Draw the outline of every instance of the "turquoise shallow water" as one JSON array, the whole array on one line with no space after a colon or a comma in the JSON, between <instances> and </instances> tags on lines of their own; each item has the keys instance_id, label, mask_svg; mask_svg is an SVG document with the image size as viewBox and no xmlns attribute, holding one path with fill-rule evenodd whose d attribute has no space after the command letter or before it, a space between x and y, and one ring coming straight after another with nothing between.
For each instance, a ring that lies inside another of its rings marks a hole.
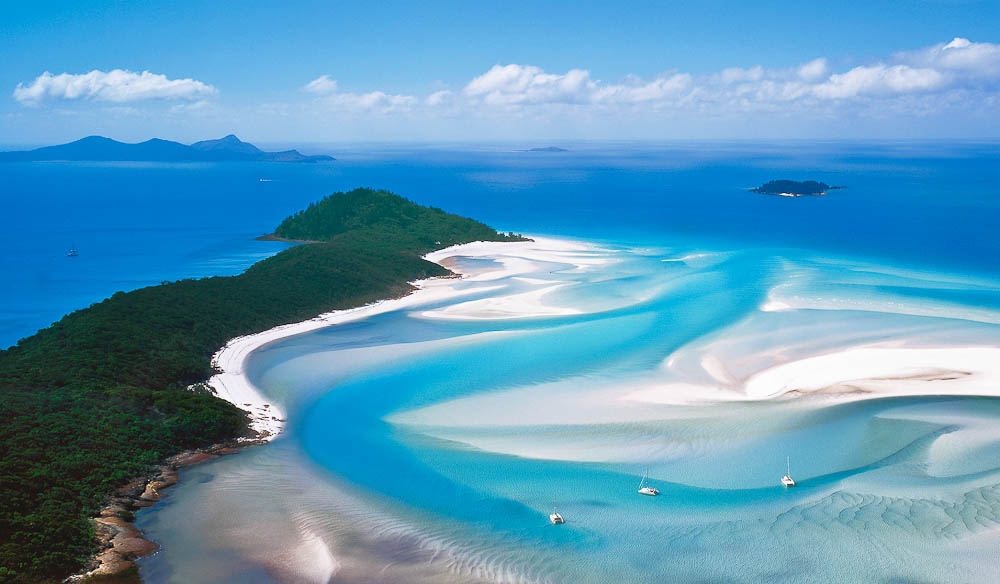
<instances>
[{"instance_id":1,"label":"turquoise shallow water","mask_svg":"<svg viewBox=\"0 0 1000 584\"><path fill-rule=\"evenodd\" d=\"M182 483L167 506L143 516L142 525L165 549L142 565L150 581L186 581L207 563L226 574L260 565L270 579L289 581L540 581L548 582L689 581L715 582L988 581L997 577L996 545L1000 536L1000 399L930 396L843 401L844 393L765 401L677 401L691 386L737 389L750 373L801 358L874 342L917 347L1000 346L1000 331L988 281L866 264L833 262L797 250L755 249L704 251L689 242L676 247L597 246L592 250L534 263L521 273L453 284L465 293L272 343L250 356L249 378L289 409L289 427L274 444L188 473L213 477L208 483ZM507 320L503 302L557 284L542 303L579 312ZM327 571L303 573L297 553L333 562ZM662 494L652 499L635 493L645 468ZM777 483L788 455L798 486L788 490ZM508 258L461 262L466 269L491 270ZM634 397L652 385L668 398L665 403ZM555 501L568 523L552 527L546 518ZM720 362L734 381L722 384L710 360ZM206 542L226 552L206 561L201 551ZM949 374L934 372L941 380L898 383L951 383ZM281 524L282 536L259 536ZM785 310L764 309L776 300L787 304Z\"/></svg>"},{"instance_id":2,"label":"turquoise shallow water","mask_svg":"<svg viewBox=\"0 0 1000 584\"><path fill-rule=\"evenodd\" d=\"M161 505L140 514L139 523L164 549L141 564L148 582L517 582L793 582L981 582L1000 578L1000 400L979 397L927 396L844 401L851 392L993 379L983 372L910 368L879 380L837 379L836 392L767 401L733 400L753 374L800 359L862 345L905 347L1000 347L1000 257L997 147L991 144L579 144L564 156L533 156L505 147L402 147L338 151L335 165L7 165L0 170L15 228L3 235L1 339L11 342L61 315L116 291L179 277L235 272L277 249L249 239L322 194L363 184L388 187L416 200L486 220L499 228L582 239L590 250L532 260L523 273L452 283L464 293L275 342L254 353L246 365L250 379L288 411L287 431L272 444L189 470ZM849 186L827 197L792 200L748 194L745 187L787 176ZM503 267L504 257L456 259L459 268L477 273ZM634 492L645 469L662 495L644 498ZM790 491L777 485L788 455L798 486ZM554 528L547 520L554 498L568 523ZM83 260L68 267L63 252L75 242ZM526 308L537 314L519 319L498 318Z\"/></svg>"}]
</instances>

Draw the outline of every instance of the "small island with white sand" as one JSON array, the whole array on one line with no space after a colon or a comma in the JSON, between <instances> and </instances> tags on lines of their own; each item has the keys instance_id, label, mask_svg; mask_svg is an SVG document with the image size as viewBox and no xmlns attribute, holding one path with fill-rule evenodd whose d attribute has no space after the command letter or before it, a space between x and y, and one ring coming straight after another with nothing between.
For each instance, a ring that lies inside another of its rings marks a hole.
<instances>
[{"instance_id":1,"label":"small island with white sand","mask_svg":"<svg viewBox=\"0 0 1000 584\"><path fill-rule=\"evenodd\" d=\"M812 180L803 181L783 180L773 180L755 188L749 190L755 193L781 196L786 197L821 196L827 195L828 191L845 188L842 186L830 186L825 183Z\"/></svg>"}]
</instances>

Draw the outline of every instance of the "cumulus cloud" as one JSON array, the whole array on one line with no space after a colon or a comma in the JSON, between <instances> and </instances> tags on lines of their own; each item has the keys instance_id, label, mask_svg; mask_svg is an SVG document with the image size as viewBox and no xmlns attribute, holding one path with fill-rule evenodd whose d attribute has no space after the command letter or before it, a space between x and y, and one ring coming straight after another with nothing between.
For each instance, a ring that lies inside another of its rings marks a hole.
<instances>
[{"instance_id":1,"label":"cumulus cloud","mask_svg":"<svg viewBox=\"0 0 1000 584\"><path fill-rule=\"evenodd\" d=\"M797 67L797 74L803 81L810 82L815 82L825 77L828 73L828 66L825 58L816 58Z\"/></svg>"},{"instance_id":2,"label":"cumulus cloud","mask_svg":"<svg viewBox=\"0 0 1000 584\"><path fill-rule=\"evenodd\" d=\"M433 93L426 98L425 103L429 106L434 107L448 104L453 102L454 96L454 92L447 90L441 90Z\"/></svg>"},{"instance_id":3,"label":"cumulus cloud","mask_svg":"<svg viewBox=\"0 0 1000 584\"><path fill-rule=\"evenodd\" d=\"M53 101L75 101L79 100L121 103L149 100L173 100L196 101L217 95L217 90L212 86L193 79L170 79L163 75L145 71L138 73L120 69L106 71L95 70L84 74L73 74L65 73L57 75L45 72L27 85L19 83L13 93L13 97L22 104L34 106Z\"/></svg>"},{"instance_id":4,"label":"cumulus cloud","mask_svg":"<svg viewBox=\"0 0 1000 584\"><path fill-rule=\"evenodd\" d=\"M601 86L596 93L595 102L606 104L636 104L667 101L676 103L682 100L692 89L693 79L691 75L677 73L662 76L647 82L634 78L630 78L628 83L622 84L610 84Z\"/></svg>"},{"instance_id":5,"label":"cumulus cloud","mask_svg":"<svg viewBox=\"0 0 1000 584\"><path fill-rule=\"evenodd\" d=\"M340 92L338 83L328 75L323 75L302 86L303 91L317 95L316 102L329 110L356 111L371 111L383 113L397 112L409 109L420 101L416 97L407 95L393 95L378 91L363 93Z\"/></svg>"},{"instance_id":6,"label":"cumulus cloud","mask_svg":"<svg viewBox=\"0 0 1000 584\"><path fill-rule=\"evenodd\" d=\"M723 84L730 84L735 82L758 81L764 77L764 70L762 66L758 65L747 69L739 68L726 68L721 71L719 77Z\"/></svg>"},{"instance_id":7,"label":"cumulus cloud","mask_svg":"<svg viewBox=\"0 0 1000 584\"><path fill-rule=\"evenodd\" d=\"M668 74L646 82L630 76L624 83L610 84L591 79L589 71L581 69L573 69L564 74L548 74L538 67L512 64L493 66L490 70L469 82L462 92L473 103L514 106L521 105L554 104L597 105L620 104L632 104L665 99L677 96L691 87L691 76L687 74Z\"/></svg>"},{"instance_id":8,"label":"cumulus cloud","mask_svg":"<svg viewBox=\"0 0 1000 584\"><path fill-rule=\"evenodd\" d=\"M475 78L467 84L463 91L466 96L482 99L484 103L501 105L508 104L548 103L583 103L589 101L588 97L596 88L598 84L591 80L587 71L575 68L564 74L547 74L538 67L511 64L502 66L497 64L485 73Z\"/></svg>"},{"instance_id":9,"label":"cumulus cloud","mask_svg":"<svg viewBox=\"0 0 1000 584\"><path fill-rule=\"evenodd\" d=\"M812 92L820 98L839 99L850 98L864 95L882 95L903 94L929 91L942 88L946 83L946 76L940 72L929 68L915 68L904 65L887 66L881 64L872 66L862 66L856 67L845 73L831 75L828 80L812 88Z\"/></svg>"},{"instance_id":10,"label":"cumulus cloud","mask_svg":"<svg viewBox=\"0 0 1000 584\"><path fill-rule=\"evenodd\" d=\"M815 57L787 67L767 67L761 64L726 68L714 72L694 73L672 70L645 77L627 75L615 80L601 80L583 67L553 72L531 64L510 63L493 65L458 88L436 90L424 96L395 95L380 91L356 93L342 91L336 80L325 74L305 84L301 90L316 97L306 107L317 113L417 114L423 120L454 118L491 120L532 118L544 124L561 117L568 123L607 121L612 124L627 123L646 125L657 120L751 124L764 117L818 121L855 117L868 119L909 118L964 111L981 119L1000 106L1000 45L957 38L946 42L845 66L833 58Z\"/></svg>"},{"instance_id":11,"label":"cumulus cloud","mask_svg":"<svg viewBox=\"0 0 1000 584\"><path fill-rule=\"evenodd\" d=\"M1000 45L986 42L973 42L964 38L958 37L947 43L941 43L915 51L899 52L892 56L890 62L856 67L844 73L830 75L828 79L813 88L813 93L819 97L831 99L841 99L865 96L876 96L909 95L958 89L976 89L997 84L1000 80Z\"/></svg>"},{"instance_id":12,"label":"cumulus cloud","mask_svg":"<svg viewBox=\"0 0 1000 584\"><path fill-rule=\"evenodd\" d=\"M941 43L916 51L896 53L895 59L901 62L976 78L994 78L1000 75L1000 44L984 42L973 42L964 38L957 37L947 43Z\"/></svg>"},{"instance_id":13,"label":"cumulus cloud","mask_svg":"<svg viewBox=\"0 0 1000 584\"><path fill-rule=\"evenodd\" d=\"M821 107L825 104L870 103L871 99L906 100L912 110L913 99L932 94L1000 86L1000 45L956 39L914 51L896 53L885 60L856 66L841 72L833 72L826 58L819 57L790 68L731 67L712 74L667 73L645 80L629 75L619 82L606 82L592 78L589 70L577 68L563 73L550 73L536 66L520 64L496 65L467 83L461 93L467 107L498 107L520 109L545 106L596 107L606 110L612 106L647 107L655 109L694 107L703 112L714 109L718 114L752 110L777 110L793 104L800 108ZM451 92L438 92L424 101L430 107L446 102L454 106Z\"/></svg>"}]
</instances>

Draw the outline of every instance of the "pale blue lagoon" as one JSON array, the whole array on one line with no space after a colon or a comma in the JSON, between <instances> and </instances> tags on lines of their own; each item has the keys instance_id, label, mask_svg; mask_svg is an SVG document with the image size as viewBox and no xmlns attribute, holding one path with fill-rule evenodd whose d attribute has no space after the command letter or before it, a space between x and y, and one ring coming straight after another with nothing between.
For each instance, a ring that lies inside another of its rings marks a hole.
<instances>
[{"instance_id":1,"label":"pale blue lagoon","mask_svg":"<svg viewBox=\"0 0 1000 584\"><path fill-rule=\"evenodd\" d=\"M1000 348L1000 150L985 143L665 144L586 143L567 153L514 153L512 147L341 148L333 165L0 166L7 184L21 185L9 205L24 214L26 229L3 240L25 252L0 267L5 275L36 269L34 282L10 281L8 340L117 289L173 278L235 272L278 248L251 239L320 195L361 185L388 188L411 198L541 238L533 244L458 249L453 262L467 277L433 284L449 295L422 293L397 309L272 342L251 354L245 366L248 379L287 413L286 430L270 444L188 470L163 503L139 514L139 524L163 549L140 563L147 582L764 582L985 582L1000 579L1000 399ZM822 197L792 199L751 194L746 189L775 178L814 179L849 187ZM70 305L46 300L51 280L88 290ZM71 241L94 260L93 271L60 255ZM647 470L658 497L637 495L639 480ZM781 487L787 456L797 487ZM567 523L549 524L554 501ZM41 241L46 261L29 261ZM134 223L124 234L107 226Z\"/></svg>"}]
</instances>

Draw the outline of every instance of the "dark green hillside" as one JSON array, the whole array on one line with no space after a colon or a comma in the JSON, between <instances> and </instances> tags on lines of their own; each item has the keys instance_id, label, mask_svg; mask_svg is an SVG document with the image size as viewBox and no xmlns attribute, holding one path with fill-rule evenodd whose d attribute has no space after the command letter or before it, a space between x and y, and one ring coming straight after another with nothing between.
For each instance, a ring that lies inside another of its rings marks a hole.
<instances>
[{"instance_id":1,"label":"dark green hillside","mask_svg":"<svg viewBox=\"0 0 1000 584\"><path fill-rule=\"evenodd\" d=\"M388 237L415 250L429 250L449 242L464 242L496 239L496 231L477 221L447 213L437 208L420 206L389 192L369 189L356 189L349 192L331 195L284 220L275 231L276 236L292 240L323 241L351 232L365 232L378 237ZM512 240L524 239L509 233L506 238Z\"/></svg>"},{"instance_id":2,"label":"dark green hillside","mask_svg":"<svg viewBox=\"0 0 1000 584\"><path fill-rule=\"evenodd\" d=\"M0 354L0 525L0 582L57 582L80 567L94 546L88 515L96 512L110 492L175 452L236 437L247 430L244 412L209 394L190 391L186 387L211 375L210 356L230 338L301 320L329 310L351 307L407 292L413 279L448 274L447 270L418 256L433 249L474 240L510 240L481 223L417 205L384 191L358 190L334 195L283 222L294 236L326 241L294 247L254 265L242 275L173 282L124 293L77 311ZM296 231L295 225L319 226Z\"/></svg>"},{"instance_id":3,"label":"dark green hillside","mask_svg":"<svg viewBox=\"0 0 1000 584\"><path fill-rule=\"evenodd\" d=\"M842 187L832 187L823 182L811 181L774 180L768 182L761 186L751 190L752 192L766 194L791 194L800 196L807 195L821 195L826 194L826 191Z\"/></svg>"}]
</instances>

